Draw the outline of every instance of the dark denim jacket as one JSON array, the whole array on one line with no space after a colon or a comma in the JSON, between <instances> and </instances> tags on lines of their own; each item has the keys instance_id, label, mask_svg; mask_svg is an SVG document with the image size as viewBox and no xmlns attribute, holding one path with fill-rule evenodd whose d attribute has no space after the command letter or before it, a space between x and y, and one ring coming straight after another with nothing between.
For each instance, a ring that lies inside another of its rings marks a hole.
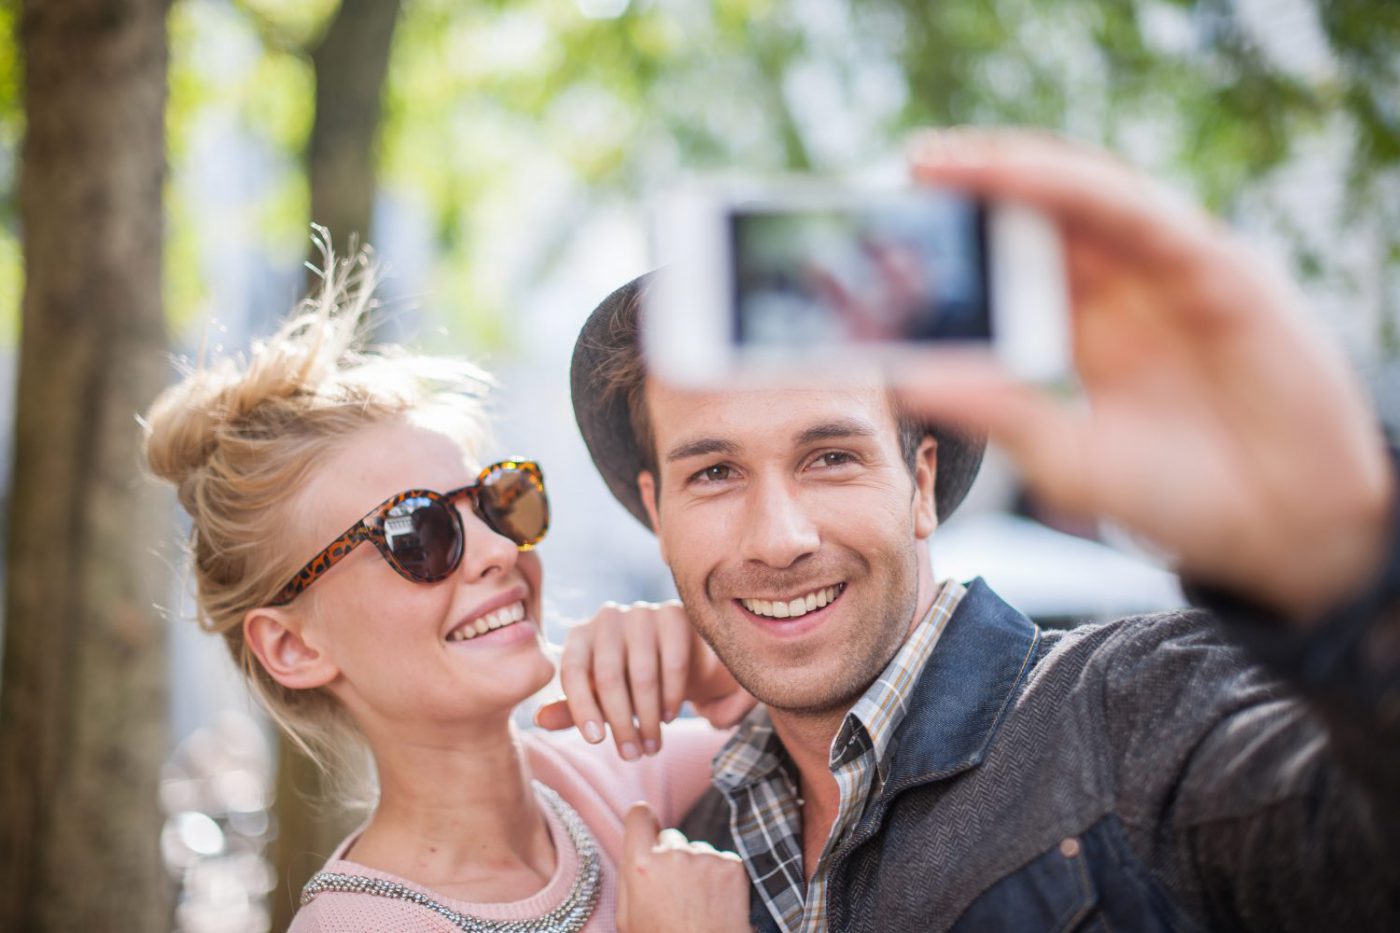
<instances>
[{"instance_id":1,"label":"dark denim jacket","mask_svg":"<svg viewBox=\"0 0 1400 933\"><path fill-rule=\"evenodd\" d=\"M1063 632L1043 632L977 580L955 613L916 686L911 708L891 747L887 781L832 858L828 905L831 930L933 930L1400 929L1400 822L1393 818L1400 787L1382 776L1400 774L1400 724L1382 715L1325 728L1326 710L1303 702L1280 678L1267 672L1207 613L1195 611L1143 617ZM712 789L681 826L687 834L731 849L728 803ZM777 929L756 895L752 919L759 930ZM1340 768L1338 760L1367 761L1367 767Z\"/></svg>"}]
</instances>

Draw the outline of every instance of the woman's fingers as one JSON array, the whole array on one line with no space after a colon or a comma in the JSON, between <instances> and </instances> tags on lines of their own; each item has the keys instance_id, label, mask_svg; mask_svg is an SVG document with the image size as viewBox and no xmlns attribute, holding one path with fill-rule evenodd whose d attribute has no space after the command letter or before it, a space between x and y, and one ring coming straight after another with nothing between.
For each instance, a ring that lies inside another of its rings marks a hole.
<instances>
[{"instance_id":1,"label":"woman's fingers","mask_svg":"<svg viewBox=\"0 0 1400 933\"><path fill-rule=\"evenodd\" d=\"M628 680L628 655L623 618L623 611L620 607L608 606L602 610L593 622L592 657L593 687L619 753L625 760L634 761L641 757L641 739L634 720L635 713Z\"/></svg>"},{"instance_id":2,"label":"woman's fingers","mask_svg":"<svg viewBox=\"0 0 1400 933\"><path fill-rule=\"evenodd\" d=\"M659 605L656 615L656 633L661 677L660 698L663 722L671 722L676 718L686 697L689 676L694 633L682 606L677 600Z\"/></svg>"},{"instance_id":3,"label":"woman's fingers","mask_svg":"<svg viewBox=\"0 0 1400 933\"><path fill-rule=\"evenodd\" d=\"M699 933L748 930L749 882L744 866L735 853L718 852L706 843L691 842L676 829L661 829L654 812L644 803L635 803L625 817L623 852L618 868L617 926L622 933L679 931Z\"/></svg>"},{"instance_id":4,"label":"woman's fingers","mask_svg":"<svg viewBox=\"0 0 1400 933\"><path fill-rule=\"evenodd\" d=\"M567 699L540 707L535 721L544 728L560 729L575 723L590 742L602 741L604 724L611 729L620 754L629 761L658 752L662 744L662 723L675 719L694 685L692 669L696 640L680 602L672 601L664 604L638 603L625 607L607 603L592 619L571 629L560 660L560 680Z\"/></svg>"},{"instance_id":5,"label":"woman's fingers","mask_svg":"<svg viewBox=\"0 0 1400 933\"><path fill-rule=\"evenodd\" d=\"M656 815L648 804L639 801L632 804L625 817L624 828L623 856L627 863L635 864L651 851L662 828Z\"/></svg>"},{"instance_id":6,"label":"woman's fingers","mask_svg":"<svg viewBox=\"0 0 1400 933\"><path fill-rule=\"evenodd\" d=\"M629 930L629 920L633 907L634 895L626 878L645 857L654 843L660 826L655 814L645 802L636 802L629 809L624 820L623 858L620 867L621 873L617 903L617 917L619 930Z\"/></svg>"},{"instance_id":7,"label":"woman's fingers","mask_svg":"<svg viewBox=\"0 0 1400 933\"><path fill-rule=\"evenodd\" d=\"M560 699L545 703L536 709L534 716L535 725L548 731L560 731L574 726L575 722L566 699Z\"/></svg>"},{"instance_id":8,"label":"woman's fingers","mask_svg":"<svg viewBox=\"0 0 1400 933\"><path fill-rule=\"evenodd\" d=\"M624 610L625 649L627 664L627 682L630 690L631 712L635 714L642 749L647 754L656 754L661 744L662 700L656 627L650 613L643 607Z\"/></svg>"},{"instance_id":9,"label":"woman's fingers","mask_svg":"<svg viewBox=\"0 0 1400 933\"><path fill-rule=\"evenodd\" d=\"M570 717L587 742L597 744L604 739L604 718L593 691L593 653L592 649L594 629L588 625L569 630L560 662L560 679Z\"/></svg>"}]
</instances>

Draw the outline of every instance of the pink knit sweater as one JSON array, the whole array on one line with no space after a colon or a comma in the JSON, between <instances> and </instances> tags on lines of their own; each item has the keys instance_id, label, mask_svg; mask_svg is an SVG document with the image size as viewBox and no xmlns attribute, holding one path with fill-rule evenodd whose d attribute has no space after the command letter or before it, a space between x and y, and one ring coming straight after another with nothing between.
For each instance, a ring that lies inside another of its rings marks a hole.
<instances>
[{"instance_id":1,"label":"pink knit sweater","mask_svg":"<svg viewBox=\"0 0 1400 933\"><path fill-rule=\"evenodd\" d=\"M590 747L574 732L550 734L534 730L524 733L523 743L534 778L552 788L579 813L596 840L603 873L599 901L583 931L601 933L616 929L617 865L622 850L624 814L633 802L643 799L655 809L663 826L676 825L709 784L711 758L730 733L717 731L698 720L684 720L666 727L663 748L657 756L630 764L620 759L611 743ZM288 933L450 933L458 928L428 908L367 893L322 892L296 914ZM565 901L579 868L577 854L564 827L548 806L543 807L558 856L554 875L543 889L525 900L499 903L474 903L448 898L403 878L342 858L359 833L342 841L322 870L393 881L420 892L455 911L484 919L526 920L546 913Z\"/></svg>"}]
</instances>

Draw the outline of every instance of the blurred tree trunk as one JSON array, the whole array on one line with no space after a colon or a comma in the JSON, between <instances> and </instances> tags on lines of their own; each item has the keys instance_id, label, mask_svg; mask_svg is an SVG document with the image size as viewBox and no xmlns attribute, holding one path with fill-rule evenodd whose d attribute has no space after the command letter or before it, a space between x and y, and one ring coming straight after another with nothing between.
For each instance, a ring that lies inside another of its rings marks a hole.
<instances>
[{"instance_id":1,"label":"blurred tree trunk","mask_svg":"<svg viewBox=\"0 0 1400 933\"><path fill-rule=\"evenodd\" d=\"M139 431L133 417L149 404L167 376L161 274L168 0L27 0L20 19L26 120L19 183L25 277L8 547L4 665L0 700L0 930L168 930L172 886L159 860L158 773L167 748L165 628L155 609L162 576L154 552L166 512L156 491L139 475Z\"/></svg>"},{"instance_id":2,"label":"blurred tree trunk","mask_svg":"<svg viewBox=\"0 0 1400 933\"><path fill-rule=\"evenodd\" d=\"M345 255L351 236L363 244L369 237L375 191L376 142L381 113L381 101L393 35L402 0L343 0L340 10L311 55L315 77L315 116L306 156L312 220L328 228L333 237L337 254Z\"/></svg>"},{"instance_id":3,"label":"blurred tree trunk","mask_svg":"<svg viewBox=\"0 0 1400 933\"><path fill-rule=\"evenodd\" d=\"M311 195L311 219L329 229L338 255L346 255L351 237L363 245L369 235L375 191L376 142L392 38L401 5L400 0L345 0L311 55L315 77L315 117L305 159ZM301 889L352 827L354 815L337 812L316 766L282 736L280 740L276 794L277 844L274 856L278 882L272 901L272 929L284 930L294 915ZM322 257L313 251L311 261L318 266Z\"/></svg>"}]
</instances>

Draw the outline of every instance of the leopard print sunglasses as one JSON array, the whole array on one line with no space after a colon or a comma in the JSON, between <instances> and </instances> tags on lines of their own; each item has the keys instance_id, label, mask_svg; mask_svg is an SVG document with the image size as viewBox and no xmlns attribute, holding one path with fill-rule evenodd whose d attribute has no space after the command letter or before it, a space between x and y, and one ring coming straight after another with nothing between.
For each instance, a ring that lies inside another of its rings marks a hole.
<instances>
[{"instance_id":1,"label":"leopard print sunglasses","mask_svg":"<svg viewBox=\"0 0 1400 933\"><path fill-rule=\"evenodd\" d=\"M429 584L444 579L458 568L465 549L465 531L455 502L469 497L476 513L489 528L515 543L522 550L528 550L543 539L548 529L549 509L541 468L534 461L513 459L495 463L483 469L474 483L446 493L418 489L405 491L388 499L343 533L306 564L279 592L269 606L286 605L361 543L371 541L391 568L407 579Z\"/></svg>"}]
</instances>

